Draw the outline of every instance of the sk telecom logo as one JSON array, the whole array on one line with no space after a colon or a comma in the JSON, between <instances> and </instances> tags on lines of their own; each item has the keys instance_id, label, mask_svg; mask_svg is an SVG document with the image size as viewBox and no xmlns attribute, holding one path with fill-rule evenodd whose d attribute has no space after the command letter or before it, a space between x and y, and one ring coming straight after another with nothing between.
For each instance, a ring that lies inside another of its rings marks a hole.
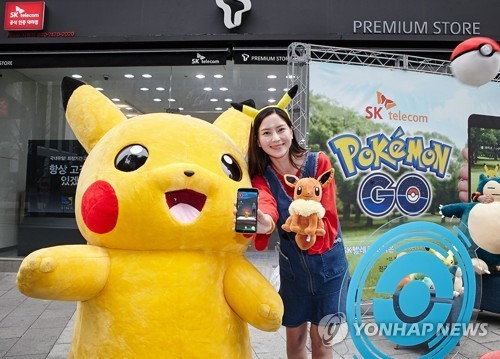
<instances>
[{"instance_id":1,"label":"sk telecom logo","mask_svg":"<svg viewBox=\"0 0 500 359\"><path fill-rule=\"evenodd\" d=\"M196 57L191 59L191 64L194 65L216 65L220 64L221 61L218 59L210 59L203 55L197 52Z\"/></svg>"},{"instance_id":2,"label":"sk telecom logo","mask_svg":"<svg viewBox=\"0 0 500 359\"><path fill-rule=\"evenodd\" d=\"M396 104L393 100L389 99L382 94L381 92L377 91L377 103L380 104L384 105L386 109L390 109L396 106Z\"/></svg>"},{"instance_id":3,"label":"sk telecom logo","mask_svg":"<svg viewBox=\"0 0 500 359\"><path fill-rule=\"evenodd\" d=\"M388 98L384 95L381 92L377 91L377 104L382 105L380 106L367 106L365 110L367 114L364 118L371 119L383 119L382 114L381 116L381 111L384 107L387 111L394 107L396 107L396 103L392 100Z\"/></svg>"},{"instance_id":4,"label":"sk telecom logo","mask_svg":"<svg viewBox=\"0 0 500 359\"><path fill-rule=\"evenodd\" d=\"M377 106L367 106L365 109L365 118L370 120L384 120L408 122L428 123L429 120L427 115L418 114L403 112L399 109L393 110L397 105L393 100L387 97L379 91L377 91ZM384 118L382 110L385 110L385 118Z\"/></svg>"},{"instance_id":5,"label":"sk telecom logo","mask_svg":"<svg viewBox=\"0 0 500 359\"><path fill-rule=\"evenodd\" d=\"M45 1L35 1L33 2L5 2L5 7L4 30L8 31L29 30L43 30L44 19Z\"/></svg>"},{"instance_id":6,"label":"sk telecom logo","mask_svg":"<svg viewBox=\"0 0 500 359\"><path fill-rule=\"evenodd\" d=\"M11 13L11 17L19 17L19 15L25 13L25 10L21 8L18 6L15 7L15 12L13 12Z\"/></svg>"},{"instance_id":7,"label":"sk telecom logo","mask_svg":"<svg viewBox=\"0 0 500 359\"><path fill-rule=\"evenodd\" d=\"M228 29L232 29L241 25L242 19L242 14L250 10L251 8L251 4L250 0L216 0L217 6L223 10L224 14L224 24Z\"/></svg>"}]
</instances>

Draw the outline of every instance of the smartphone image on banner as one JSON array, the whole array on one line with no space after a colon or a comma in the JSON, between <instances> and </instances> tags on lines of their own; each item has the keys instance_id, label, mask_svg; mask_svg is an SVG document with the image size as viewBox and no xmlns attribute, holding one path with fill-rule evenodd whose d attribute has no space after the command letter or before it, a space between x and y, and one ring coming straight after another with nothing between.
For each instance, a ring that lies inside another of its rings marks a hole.
<instances>
[{"instance_id":1,"label":"smartphone image on banner","mask_svg":"<svg viewBox=\"0 0 500 359\"><path fill-rule=\"evenodd\" d=\"M480 174L484 174L489 177L500 176L500 117L475 114L468 117L468 151L469 173L469 194L476 192L478 186Z\"/></svg>"},{"instance_id":2,"label":"smartphone image on banner","mask_svg":"<svg viewBox=\"0 0 500 359\"><path fill-rule=\"evenodd\" d=\"M237 191L236 214L236 223L235 228L236 232L243 233L255 233L257 229L257 217L258 195L258 190L255 188L241 188Z\"/></svg>"}]
</instances>

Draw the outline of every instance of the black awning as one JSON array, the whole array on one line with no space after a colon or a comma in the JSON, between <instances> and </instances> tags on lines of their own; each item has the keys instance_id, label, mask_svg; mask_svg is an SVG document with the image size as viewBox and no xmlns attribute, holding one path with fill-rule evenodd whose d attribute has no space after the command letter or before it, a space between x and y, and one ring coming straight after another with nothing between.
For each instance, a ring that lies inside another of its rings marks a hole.
<instances>
[{"instance_id":1,"label":"black awning","mask_svg":"<svg viewBox=\"0 0 500 359\"><path fill-rule=\"evenodd\" d=\"M229 48L218 48L216 49L176 49L154 50L135 50L91 51L63 51L41 52L18 52L0 53L0 69L33 68L54 68L77 67L109 67L132 66L174 66L225 65L230 53Z\"/></svg>"}]
</instances>

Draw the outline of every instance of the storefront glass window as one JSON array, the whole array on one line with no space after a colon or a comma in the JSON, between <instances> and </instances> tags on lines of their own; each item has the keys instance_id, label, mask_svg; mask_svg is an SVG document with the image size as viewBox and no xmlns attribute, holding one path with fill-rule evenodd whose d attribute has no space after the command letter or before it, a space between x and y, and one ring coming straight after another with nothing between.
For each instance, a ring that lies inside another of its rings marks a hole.
<instances>
[{"instance_id":1,"label":"storefront glass window","mask_svg":"<svg viewBox=\"0 0 500 359\"><path fill-rule=\"evenodd\" d=\"M53 226L77 231L74 219L73 197L79 171L86 155L65 120L60 91L61 80L65 76L73 76L101 90L109 98L129 117L152 112L168 112L189 115L211 122L233 103L253 98L258 108L271 104L280 99L286 89L286 65L236 65L229 60L224 66L201 66L110 67L9 69L0 71L0 252L17 247L21 238L42 234L37 228ZM27 234L23 234L26 228L30 228ZM36 241L37 237L28 240Z\"/></svg>"}]
</instances>

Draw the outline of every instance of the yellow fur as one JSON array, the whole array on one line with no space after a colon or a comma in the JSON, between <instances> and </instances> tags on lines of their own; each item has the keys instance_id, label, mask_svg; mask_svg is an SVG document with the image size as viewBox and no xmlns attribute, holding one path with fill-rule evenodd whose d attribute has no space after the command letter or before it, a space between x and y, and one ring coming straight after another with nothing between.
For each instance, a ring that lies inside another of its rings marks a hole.
<instances>
[{"instance_id":1,"label":"yellow fur","mask_svg":"<svg viewBox=\"0 0 500 359\"><path fill-rule=\"evenodd\" d=\"M233 108L230 108L224 112L214 121L214 125L220 129L227 133L240 149L243 154L246 155L248 150L249 136L250 130L252 123L252 117L248 116Z\"/></svg>"},{"instance_id":2,"label":"yellow fur","mask_svg":"<svg viewBox=\"0 0 500 359\"><path fill-rule=\"evenodd\" d=\"M242 152L243 140L236 145L228 135L215 126L199 119L164 113L142 115L132 119L125 119L110 101L90 86L84 85L74 91L67 105L67 118L79 140L89 152L79 179L76 200L76 217L79 228L89 245L80 246L59 246L36 251L25 258L18 274L18 287L24 294L38 298L74 301L79 301L70 358L252 358L246 322L262 330L275 331L280 327L283 310L281 299L271 285L243 255L251 240L233 231L233 205L237 188L251 186ZM105 181L114 189L118 203L117 224L106 233L99 234L89 229L82 214L82 197L95 181ZM206 202L197 219L187 223L179 222L172 214L166 202L166 192L187 189L206 195ZM140 144L148 149L149 156L144 165L135 171L123 172L115 168L115 158L122 149L132 144ZM242 168L242 179L238 181L229 178L222 168L221 157L230 154ZM241 121L248 121L246 115L234 110L233 127L225 120L225 131L234 135ZM184 175L187 170L195 173L190 176Z\"/></svg>"}]
</instances>

